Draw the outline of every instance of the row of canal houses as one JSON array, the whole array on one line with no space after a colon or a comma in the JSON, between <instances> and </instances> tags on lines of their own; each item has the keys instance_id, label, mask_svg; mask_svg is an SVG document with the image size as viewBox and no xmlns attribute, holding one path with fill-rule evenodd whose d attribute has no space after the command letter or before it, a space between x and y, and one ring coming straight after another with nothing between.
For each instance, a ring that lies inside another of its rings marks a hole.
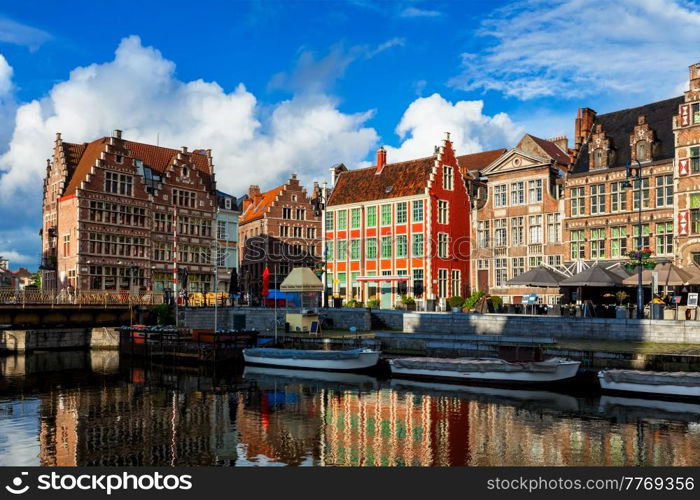
<instances>
[{"instance_id":1,"label":"row of canal houses","mask_svg":"<svg viewBox=\"0 0 700 500\"><path fill-rule=\"evenodd\" d=\"M44 288L52 290L151 290L158 292L173 286L173 266L187 269L187 290L226 289L236 268L241 289L258 297L265 268L270 272L274 289L292 268L303 264L323 272L328 297L394 307L402 296L412 296L427 305L444 303L449 297L482 290L516 303L526 294L537 291L546 302L554 303L560 290L508 286L506 281L542 264L561 269L592 262L612 263L624 261L627 252L637 248L637 215L641 204L643 245L651 248L655 258L670 260L682 266L700 265L700 63L690 67L689 91L678 97L600 115L590 108L579 108L572 145L565 136L546 140L526 133L514 147L463 155L455 149L449 133L422 158L393 163L381 147L373 167L348 170L342 163L331 169L331 182L307 191L293 173L286 183L264 192L254 185L239 200L217 189L211 150L172 149L126 140L119 131L89 143L68 143L57 134L44 185L42 278ZM641 189L626 182L630 166L642 169Z\"/></svg>"},{"instance_id":2,"label":"row of canal houses","mask_svg":"<svg viewBox=\"0 0 700 500\"><path fill-rule=\"evenodd\" d=\"M560 298L560 290L508 286L506 281L539 265L571 270L574 266L625 262L627 253L637 248L638 216L641 207L643 247L650 247L655 259L671 261L683 267L700 266L700 63L690 66L689 88L682 96L600 115L590 108L579 108L572 148L565 137L544 140L526 133L515 147L462 156L454 149L448 133L430 157L399 163L387 163L386 152L380 148L374 168L347 171L343 166L333 169L333 190L328 202L323 233L326 240L327 282L333 293L349 300L379 299L383 307L389 307L404 293L434 302L480 290L504 297L505 302L518 303L525 294L536 292L549 304ZM641 170L641 182L626 182L635 169Z\"/></svg>"}]
</instances>

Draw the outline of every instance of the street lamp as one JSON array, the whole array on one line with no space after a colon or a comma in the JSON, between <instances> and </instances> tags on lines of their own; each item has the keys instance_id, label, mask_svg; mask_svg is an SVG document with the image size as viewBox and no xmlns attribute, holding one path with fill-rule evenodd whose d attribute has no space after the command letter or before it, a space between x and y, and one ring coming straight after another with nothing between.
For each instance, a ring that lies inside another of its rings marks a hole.
<instances>
[{"instance_id":1,"label":"street lamp","mask_svg":"<svg viewBox=\"0 0 700 500\"><path fill-rule=\"evenodd\" d=\"M328 307L328 282L327 261L326 222L327 187L327 182L323 181L323 187L317 187L316 195L312 202L314 209L314 216L321 216L321 242L322 244L321 253L323 261L323 279L324 283L322 295L322 305Z\"/></svg>"},{"instance_id":2,"label":"street lamp","mask_svg":"<svg viewBox=\"0 0 700 500\"><path fill-rule=\"evenodd\" d=\"M637 166L633 167L631 163L626 166L626 179L622 187L628 189L633 187L632 180L637 180L639 188L638 211L638 221L637 226L638 230L637 247L637 251L641 253L643 246L643 234L642 215L643 193L643 186L642 167L639 161L635 159ZM640 261L637 266L638 281L637 286L637 319L644 319L644 298L642 278L642 265Z\"/></svg>"}]
</instances>

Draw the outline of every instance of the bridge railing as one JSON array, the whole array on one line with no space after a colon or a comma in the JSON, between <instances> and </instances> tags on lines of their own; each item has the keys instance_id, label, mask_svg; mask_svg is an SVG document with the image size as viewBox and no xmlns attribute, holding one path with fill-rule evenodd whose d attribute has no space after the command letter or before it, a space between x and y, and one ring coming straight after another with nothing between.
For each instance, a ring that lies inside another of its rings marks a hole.
<instances>
[{"instance_id":1,"label":"bridge railing","mask_svg":"<svg viewBox=\"0 0 700 500\"><path fill-rule=\"evenodd\" d=\"M18 305L22 306L41 305L67 305L92 306L149 305L155 305L164 303L164 296L160 293L117 291L86 291L70 292L66 290L58 291L23 290L0 290L0 305Z\"/></svg>"}]
</instances>

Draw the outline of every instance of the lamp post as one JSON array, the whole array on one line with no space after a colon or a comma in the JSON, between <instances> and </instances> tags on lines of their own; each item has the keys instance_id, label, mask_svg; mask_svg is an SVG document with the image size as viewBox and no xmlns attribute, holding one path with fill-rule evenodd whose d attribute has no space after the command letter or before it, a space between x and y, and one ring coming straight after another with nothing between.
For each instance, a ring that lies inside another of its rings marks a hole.
<instances>
[{"instance_id":1,"label":"lamp post","mask_svg":"<svg viewBox=\"0 0 700 500\"><path fill-rule=\"evenodd\" d=\"M322 244L321 253L323 261L323 279L324 285L322 295L322 305L327 308L328 304L328 282L327 261L326 222L327 184L326 180L323 183L323 187L318 187L316 191L316 196L313 201L314 205L314 215L321 217L321 242Z\"/></svg>"},{"instance_id":2,"label":"lamp post","mask_svg":"<svg viewBox=\"0 0 700 500\"><path fill-rule=\"evenodd\" d=\"M635 159L637 166L633 167L631 163L626 166L626 179L623 185L624 188L633 188L631 180L637 180L639 188L638 213L638 219L637 226L638 230L637 247L637 251L641 253L643 246L643 231L642 216L643 194L643 186L642 167L639 161ZM642 265L640 261L637 266L638 283L637 284L637 319L644 319L644 299L642 277Z\"/></svg>"}]
</instances>

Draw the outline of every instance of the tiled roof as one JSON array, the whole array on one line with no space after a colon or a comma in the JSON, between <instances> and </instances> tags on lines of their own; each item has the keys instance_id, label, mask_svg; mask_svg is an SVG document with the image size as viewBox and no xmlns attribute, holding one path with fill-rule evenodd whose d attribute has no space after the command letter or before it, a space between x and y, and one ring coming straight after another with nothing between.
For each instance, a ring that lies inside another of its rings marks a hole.
<instances>
[{"instance_id":1,"label":"tiled roof","mask_svg":"<svg viewBox=\"0 0 700 500\"><path fill-rule=\"evenodd\" d=\"M275 199L284 189L285 185L281 185L261 194L259 200L253 200L253 204L249 205L247 209L243 212L239 218L239 225L258 219L263 217L268 207L273 203Z\"/></svg>"},{"instance_id":2,"label":"tiled roof","mask_svg":"<svg viewBox=\"0 0 700 500\"><path fill-rule=\"evenodd\" d=\"M340 205L365 201L403 197L419 194L425 190L435 160L433 156L424 158L397 163L386 164L380 174L376 174L376 167L372 167L347 171L340 173L327 205Z\"/></svg>"},{"instance_id":3,"label":"tiled roof","mask_svg":"<svg viewBox=\"0 0 700 500\"><path fill-rule=\"evenodd\" d=\"M78 164L81 157L85 150L87 145L86 143L78 144L63 142L63 150L67 168L69 173L73 171Z\"/></svg>"},{"instance_id":4,"label":"tiled roof","mask_svg":"<svg viewBox=\"0 0 700 500\"><path fill-rule=\"evenodd\" d=\"M653 150L653 161L672 159L674 154L673 116L677 114L679 105L685 100L680 96L634 108L626 109L596 116L593 125L602 124L602 130L611 141L611 146L615 153L610 168L620 167L629 164L631 155L629 142L639 115L644 115L649 126L655 135L655 142ZM571 173L580 173L589 171L589 158L588 143L581 147Z\"/></svg>"},{"instance_id":5,"label":"tiled roof","mask_svg":"<svg viewBox=\"0 0 700 500\"><path fill-rule=\"evenodd\" d=\"M459 156L458 155L457 160L463 175L465 175L469 172L477 172L483 169L502 155L508 151L504 148L498 149L471 154Z\"/></svg>"},{"instance_id":6,"label":"tiled roof","mask_svg":"<svg viewBox=\"0 0 700 500\"><path fill-rule=\"evenodd\" d=\"M530 134L528 134L553 160L563 166L565 166L569 164L570 159L567 153L565 152L558 146L552 142L544 139L539 138Z\"/></svg>"},{"instance_id":7,"label":"tiled roof","mask_svg":"<svg viewBox=\"0 0 700 500\"><path fill-rule=\"evenodd\" d=\"M384 166L380 174L376 174L376 167L372 167L346 171L340 173L327 205L341 205L366 201L396 198L420 194L425 191L436 158L432 156L408 161L388 164ZM457 160L463 175L468 171L479 171L505 152L505 148L495 150L466 155L458 156Z\"/></svg>"},{"instance_id":8,"label":"tiled roof","mask_svg":"<svg viewBox=\"0 0 700 500\"><path fill-rule=\"evenodd\" d=\"M64 151L66 151L66 159L71 163L68 168L75 167L64 196L74 194L91 169L109 141L110 137L104 137L89 143L80 144L64 143ZM168 148L124 140L125 147L129 149L132 157L139 160L156 172L163 173L172 162L180 150ZM190 157L197 169L203 176L205 183L210 186L211 180L207 156L197 150L197 152L191 153Z\"/></svg>"}]
</instances>

